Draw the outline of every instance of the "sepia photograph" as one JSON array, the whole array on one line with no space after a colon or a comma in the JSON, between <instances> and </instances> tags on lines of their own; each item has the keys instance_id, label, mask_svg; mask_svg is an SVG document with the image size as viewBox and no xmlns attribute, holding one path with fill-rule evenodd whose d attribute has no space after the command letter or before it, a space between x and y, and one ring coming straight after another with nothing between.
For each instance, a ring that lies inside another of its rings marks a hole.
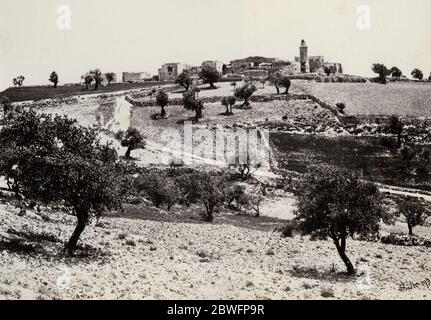
<instances>
[{"instance_id":1,"label":"sepia photograph","mask_svg":"<svg viewBox=\"0 0 431 320\"><path fill-rule=\"evenodd\" d=\"M156 319L215 316L268 317L273 301L431 300L431 2L427 0L97 0L0 0L0 300L153 300L166 302Z\"/></svg>"}]
</instances>

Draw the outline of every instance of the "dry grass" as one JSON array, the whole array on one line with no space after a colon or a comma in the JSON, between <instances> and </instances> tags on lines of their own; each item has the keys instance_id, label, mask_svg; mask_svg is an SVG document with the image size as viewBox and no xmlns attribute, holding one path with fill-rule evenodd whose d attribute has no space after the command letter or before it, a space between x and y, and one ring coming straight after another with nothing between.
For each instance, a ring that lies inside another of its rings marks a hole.
<instances>
[{"instance_id":1,"label":"dry grass","mask_svg":"<svg viewBox=\"0 0 431 320\"><path fill-rule=\"evenodd\" d=\"M414 82L397 82L384 85L373 83L320 83L301 81L293 81L293 87L311 94L328 103L334 105L341 102L346 104L346 113L352 115L387 115L396 114L402 116L408 116L431 117L431 82L416 83Z\"/></svg>"}]
</instances>

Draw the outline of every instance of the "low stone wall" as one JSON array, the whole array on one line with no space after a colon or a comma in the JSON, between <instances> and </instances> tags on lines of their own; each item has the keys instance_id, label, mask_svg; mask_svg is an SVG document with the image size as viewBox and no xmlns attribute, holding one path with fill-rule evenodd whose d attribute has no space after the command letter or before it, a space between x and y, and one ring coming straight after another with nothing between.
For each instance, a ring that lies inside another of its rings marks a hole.
<instances>
[{"instance_id":1,"label":"low stone wall","mask_svg":"<svg viewBox=\"0 0 431 320\"><path fill-rule=\"evenodd\" d=\"M278 101L301 100L310 100L318 104L323 108L328 110L334 115L338 117L339 113L336 108L328 104L314 96L309 94L290 94L286 95L255 95L250 98L250 102L267 102ZM150 107L157 106L156 100L137 100L132 97L126 96L126 100L134 106L137 107ZM223 96L214 96L212 97L204 97L199 99L204 103L218 103L222 100ZM169 105L182 105L182 98L169 99Z\"/></svg>"}]
</instances>

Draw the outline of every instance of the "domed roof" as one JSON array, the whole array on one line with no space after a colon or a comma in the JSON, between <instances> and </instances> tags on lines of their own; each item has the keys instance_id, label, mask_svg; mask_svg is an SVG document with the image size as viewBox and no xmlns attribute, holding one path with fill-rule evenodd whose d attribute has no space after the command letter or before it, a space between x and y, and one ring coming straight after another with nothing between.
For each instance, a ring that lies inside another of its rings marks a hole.
<instances>
[{"instance_id":1,"label":"domed roof","mask_svg":"<svg viewBox=\"0 0 431 320\"><path fill-rule=\"evenodd\" d=\"M304 39L302 39L301 43L301 47L307 47L307 45Z\"/></svg>"}]
</instances>

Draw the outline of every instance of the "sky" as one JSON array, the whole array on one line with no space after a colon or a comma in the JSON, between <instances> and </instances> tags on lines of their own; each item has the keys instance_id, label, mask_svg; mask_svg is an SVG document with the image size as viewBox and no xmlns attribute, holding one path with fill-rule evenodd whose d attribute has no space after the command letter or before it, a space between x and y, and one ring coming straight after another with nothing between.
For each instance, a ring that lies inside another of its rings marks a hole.
<instances>
[{"instance_id":1,"label":"sky","mask_svg":"<svg viewBox=\"0 0 431 320\"><path fill-rule=\"evenodd\" d=\"M390 67L397 66L408 76L415 66L422 70L427 77L431 71L431 1L426 0L214 0L17 0L0 0L0 91L12 85L12 79L21 74L26 77L25 85L48 84L49 74L54 70L58 73L61 83L79 82L81 75L98 66L103 72L146 71L156 75L159 65L168 62L181 62L198 65L205 60L220 60L224 62L253 55L258 55L292 60L298 55L301 39L305 39L309 47L309 55L324 55L326 61L343 63L344 71L349 74L371 76L371 63L380 62ZM58 6L67 5L70 9L70 29L58 29L58 19L64 17L63 12L57 13ZM365 5L369 10L369 15L357 9Z\"/></svg>"}]
</instances>

